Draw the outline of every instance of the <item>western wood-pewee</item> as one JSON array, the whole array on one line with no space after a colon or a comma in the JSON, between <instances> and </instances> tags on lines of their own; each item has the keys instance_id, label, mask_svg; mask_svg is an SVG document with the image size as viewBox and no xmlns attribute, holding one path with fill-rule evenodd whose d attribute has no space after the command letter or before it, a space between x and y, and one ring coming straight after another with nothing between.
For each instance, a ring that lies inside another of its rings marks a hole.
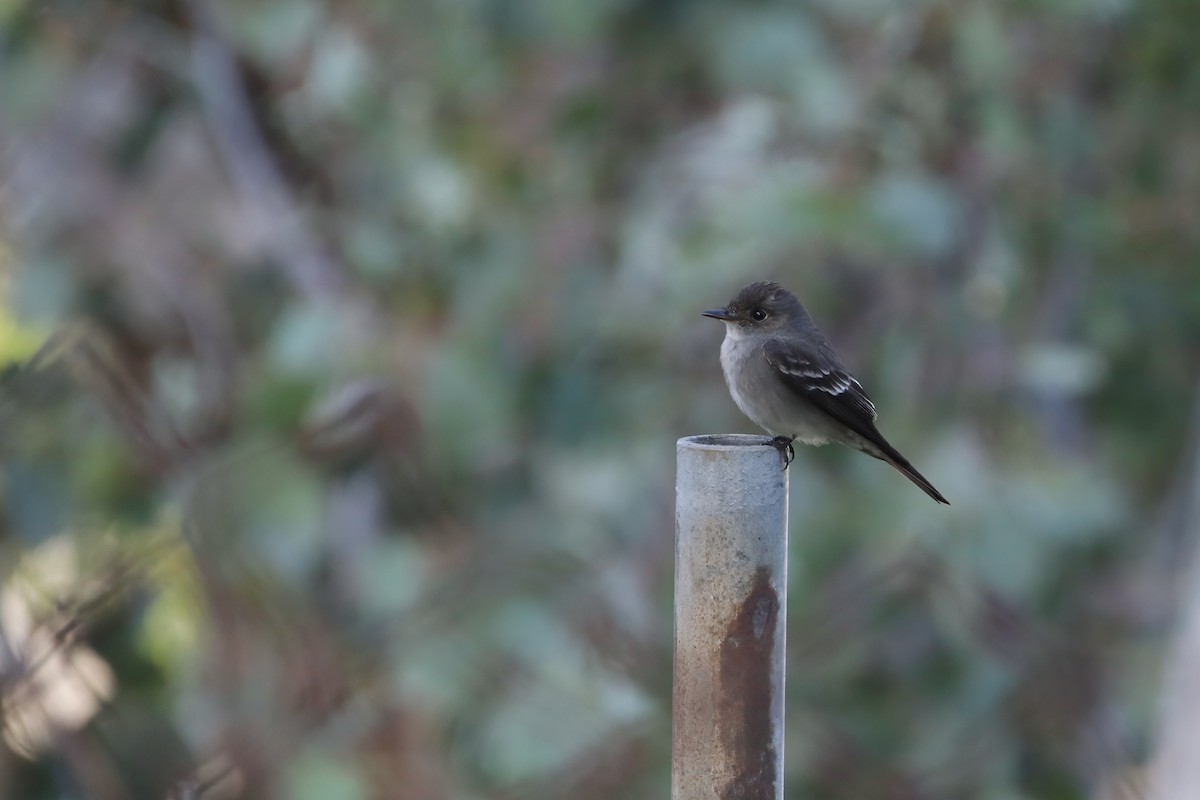
<instances>
[{"instance_id":1,"label":"western wood-pewee","mask_svg":"<svg viewBox=\"0 0 1200 800\"><path fill-rule=\"evenodd\" d=\"M815 446L837 441L889 463L939 503L950 504L879 432L875 424L876 408L857 379L849 373L797 297L776 282L757 282L742 288L726 307L703 311L703 315L725 322L726 331L719 358L732 398L744 414L775 437L774 445L783 452L785 469L794 455L793 440Z\"/></svg>"}]
</instances>

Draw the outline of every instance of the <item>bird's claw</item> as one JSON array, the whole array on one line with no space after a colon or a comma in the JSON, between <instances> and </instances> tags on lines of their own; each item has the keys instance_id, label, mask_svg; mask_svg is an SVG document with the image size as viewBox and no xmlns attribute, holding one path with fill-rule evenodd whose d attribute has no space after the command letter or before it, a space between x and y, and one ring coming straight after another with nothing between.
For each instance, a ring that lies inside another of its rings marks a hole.
<instances>
[{"instance_id":1,"label":"bird's claw","mask_svg":"<svg viewBox=\"0 0 1200 800\"><path fill-rule=\"evenodd\" d=\"M786 470L795 457L795 451L792 443L795 437L787 437L782 435L774 437L770 444L779 452L783 459L783 469Z\"/></svg>"}]
</instances>

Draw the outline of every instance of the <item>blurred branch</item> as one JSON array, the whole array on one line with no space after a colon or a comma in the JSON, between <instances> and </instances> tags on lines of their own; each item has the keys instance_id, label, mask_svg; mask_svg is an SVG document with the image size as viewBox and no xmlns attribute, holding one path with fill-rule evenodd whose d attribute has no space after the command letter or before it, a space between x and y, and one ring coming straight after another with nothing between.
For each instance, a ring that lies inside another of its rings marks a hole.
<instances>
[{"instance_id":1,"label":"blurred branch","mask_svg":"<svg viewBox=\"0 0 1200 800\"><path fill-rule=\"evenodd\" d=\"M174 540L166 540L150 547L147 551L134 555L116 554L111 564L105 564L100 570L105 577L86 593L81 588L76 595L65 597L47 596L36 584L28 583L26 591L41 603L54 607L49 617L38 622L34 630L22 637L23 641L15 648L10 637L0 625L0 696L6 704L20 699L23 695L40 691L36 684L38 673L54 659L87 639L88 628L104 609L120 598L159 562L177 551L179 544ZM45 643L48 647L37 652L30 651L29 642Z\"/></svg>"},{"instance_id":2,"label":"blurred branch","mask_svg":"<svg viewBox=\"0 0 1200 800\"><path fill-rule=\"evenodd\" d=\"M1155 800L1190 800L1200 796L1200 661L1200 386L1195 397L1191 435L1191 454L1185 470L1188 484L1180 519L1189 536L1192 550L1187 582L1183 585L1179 605L1181 612L1180 628L1169 663L1160 700L1162 715L1159 732L1159 745L1151 775L1149 797Z\"/></svg>"},{"instance_id":3,"label":"blurred branch","mask_svg":"<svg viewBox=\"0 0 1200 800\"><path fill-rule=\"evenodd\" d=\"M222 33L216 10L208 0L187 0L196 28L193 56L196 85L206 109L210 126L226 161L233 181L289 280L304 295L315 298L335 293L346 285L345 277L321 245L309 232L297 203L273 156L256 120L249 93L243 80L235 57Z\"/></svg>"}]
</instances>

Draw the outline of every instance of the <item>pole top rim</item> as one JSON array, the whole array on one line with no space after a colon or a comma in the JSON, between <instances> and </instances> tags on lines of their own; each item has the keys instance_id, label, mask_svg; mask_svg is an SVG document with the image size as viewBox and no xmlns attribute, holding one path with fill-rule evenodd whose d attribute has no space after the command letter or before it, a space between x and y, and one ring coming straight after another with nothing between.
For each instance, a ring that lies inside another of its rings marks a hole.
<instances>
[{"instance_id":1,"label":"pole top rim","mask_svg":"<svg viewBox=\"0 0 1200 800\"><path fill-rule=\"evenodd\" d=\"M772 444L772 438L764 435L744 434L706 434L684 437L677 440L677 447L681 449L719 450L727 451L733 449L748 447L759 447Z\"/></svg>"}]
</instances>

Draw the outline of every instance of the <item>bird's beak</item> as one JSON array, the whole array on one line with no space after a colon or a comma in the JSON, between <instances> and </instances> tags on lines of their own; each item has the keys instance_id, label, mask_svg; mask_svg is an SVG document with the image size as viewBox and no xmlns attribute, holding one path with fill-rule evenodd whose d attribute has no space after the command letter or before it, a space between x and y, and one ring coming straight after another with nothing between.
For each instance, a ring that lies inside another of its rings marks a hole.
<instances>
[{"instance_id":1,"label":"bird's beak","mask_svg":"<svg viewBox=\"0 0 1200 800\"><path fill-rule=\"evenodd\" d=\"M733 318L725 308L708 309L700 313L704 316L724 321L731 321Z\"/></svg>"}]
</instances>

